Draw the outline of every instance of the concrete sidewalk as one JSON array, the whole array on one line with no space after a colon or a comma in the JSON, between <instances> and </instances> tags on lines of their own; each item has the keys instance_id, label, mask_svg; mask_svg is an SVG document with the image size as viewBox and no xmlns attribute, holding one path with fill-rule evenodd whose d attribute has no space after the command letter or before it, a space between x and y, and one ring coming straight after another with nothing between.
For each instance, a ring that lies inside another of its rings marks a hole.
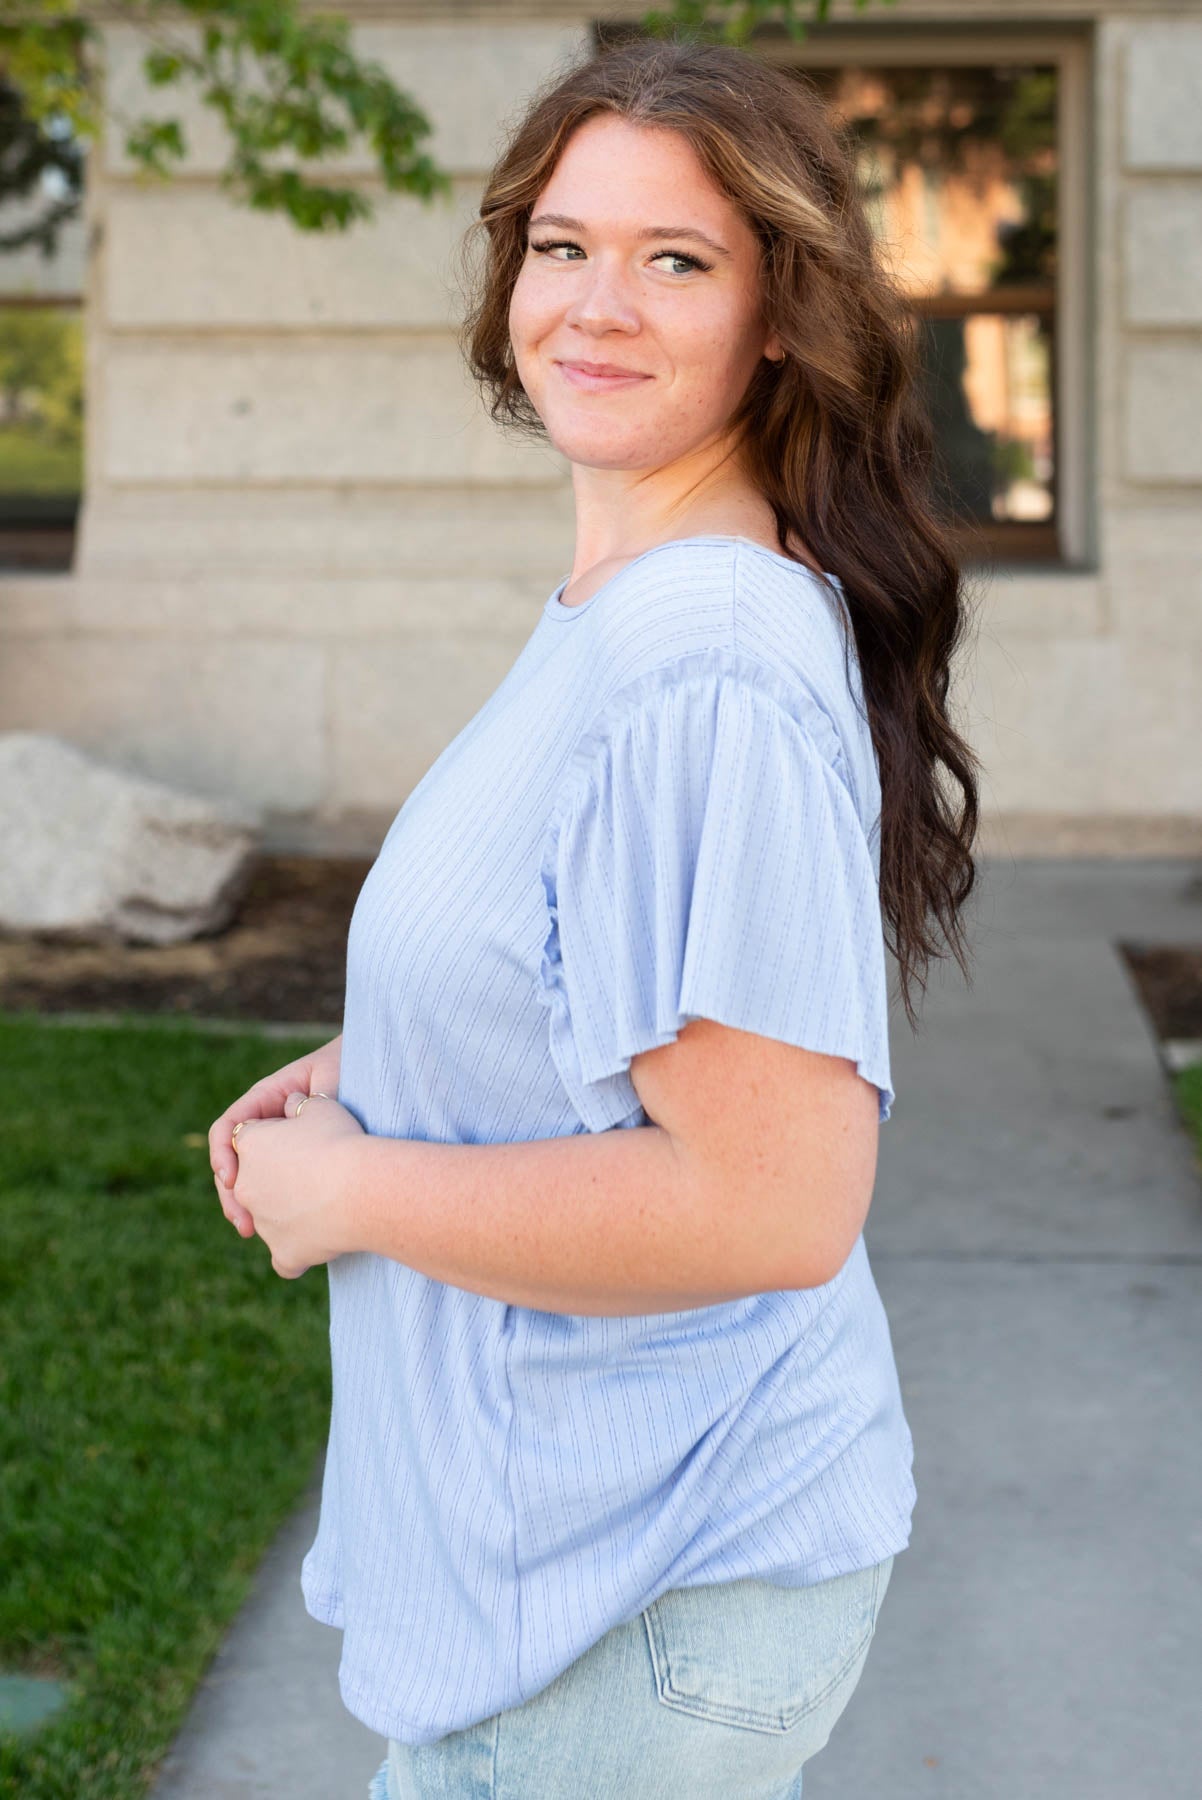
<instances>
[{"instance_id":1,"label":"concrete sidewalk","mask_svg":"<svg viewBox=\"0 0 1202 1800\"><path fill-rule=\"evenodd\" d=\"M806 1800L1193 1800L1201 1769L1202 1435L1202 1183L1116 940L1202 942L1202 887L1197 866L1175 862L987 862L971 925L976 957L971 990L954 968L934 968L917 1040L900 1015L893 1020L894 1114L883 1131L877 1189L865 1236L891 1328L915 1450L917 1500L911 1545L899 1556L863 1679L824 1752L805 1771ZM154 1800L362 1800L386 1745L343 1708L336 1683L341 1634L307 1618L298 1569L316 1528L317 1474L305 1505L280 1535L205 1682L163 1772Z\"/></svg>"}]
</instances>

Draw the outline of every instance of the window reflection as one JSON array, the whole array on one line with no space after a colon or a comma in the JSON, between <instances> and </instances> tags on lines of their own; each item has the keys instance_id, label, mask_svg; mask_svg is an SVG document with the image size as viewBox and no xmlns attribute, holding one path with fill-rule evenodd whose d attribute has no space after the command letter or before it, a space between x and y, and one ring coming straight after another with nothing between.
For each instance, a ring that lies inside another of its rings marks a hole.
<instances>
[{"instance_id":1,"label":"window reflection","mask_svg":"<svg viewBox=\"0 0 1202 1800\"><path fill-rule=\"evenodd\" d=\"M53 115L38 122L25 115L18 89L0 76L0 568L69 568L83 480L84 337L82 298L86 259L82 207L85 154L67 119Z\"/></svg>"},{"instance_id":2,"label":"window reflection","mask_svg":"<svg viewBox=\"0 0 1202 1800\"><path fill-rule=\"evenodd\" d=\"M73 517L81 485L83 390L83 331L78 307L9 304L0 308L0 521L68 521Z\"/></svg>"},{"instance_id":3,"label":"window reflection","mask_svg":"<svg viewBox=\"0 0 1202 1800\"><path fill-rule=\"evenodd\" d=\"M883 259L919 315L927 393L940 444L938 491L953 518L985 529L986 540L1005 549L1056 552L1055 355L1057 216L1056 68L1025 64L981 67L805 67L799 75L815 84L852 134L866 210Z\"/></svg>"},{"instance_id":4,"label":"window reflection","mask_svg":"<svg viewBox=\"0 0 1202 1800\"><path fill-rule=\"evenodd\" d=\"M962 319L929 317L922 320L928 396L946 466L943 478L945 495L960 516L998 521L1051 521L1054 511L1051 388L1051 349L1049 321L1036 314L1007 315L981 312Z\"/></svg>"}]
</instances>

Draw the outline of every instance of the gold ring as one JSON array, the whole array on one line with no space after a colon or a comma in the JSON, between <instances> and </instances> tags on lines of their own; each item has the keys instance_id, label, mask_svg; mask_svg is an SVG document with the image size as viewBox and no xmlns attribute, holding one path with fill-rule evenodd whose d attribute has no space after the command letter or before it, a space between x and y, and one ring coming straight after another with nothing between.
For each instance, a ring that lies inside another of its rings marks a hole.
<instances>
[{"instance_id":1,"label":"gold ring","mask_svg":"<svg viewBox=\"0 0 1202 1800\"><path fill-rule=\"evenodd\" d=\"M231 1143L232 1147L237 1148L236 1143L237 1136L243 1125L247 1121L240 1121L235 1126L231 1134Z\"/></svg>"},{"instance_id":2,"label":"gold ring","mask_svg":"<svg viewBox=\"0 0 1202 1800\"><path fill-rule=\"evenodd\" d=\"M320 1097L333 1099L334 1097L320 1090L314 1090L313 1092L305 1096L298 1104L294 1117L298 1117L305 1106L311 1098Z\"/></svg>"}]
</instances>

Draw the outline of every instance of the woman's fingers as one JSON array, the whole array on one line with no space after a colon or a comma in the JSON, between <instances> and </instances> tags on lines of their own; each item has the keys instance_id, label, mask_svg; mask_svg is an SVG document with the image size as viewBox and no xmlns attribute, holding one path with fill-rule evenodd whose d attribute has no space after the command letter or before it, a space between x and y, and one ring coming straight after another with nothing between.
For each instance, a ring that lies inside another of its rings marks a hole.
<instances>
[{"instance_id":1,"label":"woman's fingers","mask_svg":"<svg viewBox=\"0 0 1202 1800\"><path fill-rule=\"evenodd\" d=\"M232 1136L234 1127L241 1118L252 1116L241 1110L245 1101L229 1109L214 1122L209 1131L210 1165L219 1189L232 1187L236 1178L237 1169L236 1152Z\"/></svg>"},{"instance_id":2,"label":"woman's fingers","mask_svg":"<svg viewBox=\"0 0 1202 1800\"><path fill-rule=\"evenodd\" d=\"M238 1162L234 1131L239 1122L284 1117L287 1095L294 1090L309 1092L312 1059L302 1059L261 1079L214 1121L208 1133L211 1166L218 1195L225 1216L245 1238L255 1234L253 1218L234 1198L233 1189L237 1180Z\"/></svg>"},{"instance_id":3,"label":"woman's fingers","mask_svg":"<svg viewBox=\"0 0 1202 1800\"><path fill-rule=\"evenodd\" d=\"M237 1162L236 1147L222 1154L211 1154L215 1186L222 1209L226 1217L242 1235L247 1235L246 1226L253 1228L253 1223L245 1208L235 1199L233 1190L237 1175Z\"/></svg>"},{"instance_id":4,"label":"woman's fingers","mask_svg":"<svg viewBox=\"0 0 1202 1800\"><path fill-rule=\"evenodd\" d=\"M255 1235L255 1228L249 1215L240 1211L239 1216L230 1220L235 1229L243 1239Z\"/></svg>"},{"instance_id":5,"label":"woman's fingers","mask_svg":"<svg viewBox=\"0 0 1202 1800\"><path fill-rule=\"evenodd\" d=\"M219 1176L215 1174L215 1184L222 1209L227 1219L232 1223L242 1236L254 1235L253 1219L246 1209L235 1199L233 1191L233 1183L226 1185Z\"/></svg>"},{"instance_id":6,"label":"woman's fingers","mask_svg":"<svg viewBox=\"0 0 1202 1800\"><path fill-rule=\"evenodd\" d=\"M232 1188L237 1176L237 1155L232 1133L241 1121L278 1115L282 1102L269 1084L273 1077L253 1086L214 1121L209 1131L210 1162L216 1181Z\"/></svg>"},{"instance_id":7,"label":"woman's fingers","mask_svg":"<svg viewBox=\"0 0 1202 1800\"><path fill-rule=\"evenodd\" d=\"M241 1236L246 1237L254 1234L254 1226L251 1217L226 1191L222 1197L222 1205L225 1215Z\"/></svg>"}]
</instances>

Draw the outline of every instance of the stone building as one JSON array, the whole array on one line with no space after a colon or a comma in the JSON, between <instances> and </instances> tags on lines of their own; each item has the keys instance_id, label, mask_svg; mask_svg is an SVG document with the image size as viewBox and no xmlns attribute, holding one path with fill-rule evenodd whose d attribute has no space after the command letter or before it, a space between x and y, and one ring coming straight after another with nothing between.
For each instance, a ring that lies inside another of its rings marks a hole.
<instances>
[{"instance_id":1,"label":"stone building","mask_svg":"<svg viewBox=\"0 0 1202 1800\"><path fill-rule=\"evenodd\" d=\"M139 38L116 17L106 27L109 94L124 110L181 116L191 145L187 167L166 186L141 181L113 132L89 154L86 215L52 284L77 254L86 346L85 474L66 566L0 569L0 729L49 729L119 765L260 806L271 846L372 851L407 792L507 670L573 555L571 481L558 453L509 441L490 423L458 357L452 258L504 129L534 85L646 10L617 0L601 15L572 0L363 0L348 6L358 45L416 97L436 127L429 151L455 178L449 204L387 194L365 154L322 169L373 190L377 221L321 236L235 204L217 186L225 155L218 118L177 90L144 87ZM838 0L830 23L801 42L763 31L751 50L800 67L883 118L935 70L950 119L958 92L1012 94L1015 72L1055 107L1050 139L1014 181L984 143L966 175L892 164L874 202L892 235L906 235L926 312L966 364L942 423L963 482L986 481L976 640L955 690L961 719L985 766L985 846L1009 854L1199 854L1202 829L1202 0L899 1L860 12ZM992 286L980 270L980 219L1017 255L1026 241L1016 197L1041 215L1053 278ZM29 258L0 261L0 283L28 290Z\"/></svg>"}]
</instances>

